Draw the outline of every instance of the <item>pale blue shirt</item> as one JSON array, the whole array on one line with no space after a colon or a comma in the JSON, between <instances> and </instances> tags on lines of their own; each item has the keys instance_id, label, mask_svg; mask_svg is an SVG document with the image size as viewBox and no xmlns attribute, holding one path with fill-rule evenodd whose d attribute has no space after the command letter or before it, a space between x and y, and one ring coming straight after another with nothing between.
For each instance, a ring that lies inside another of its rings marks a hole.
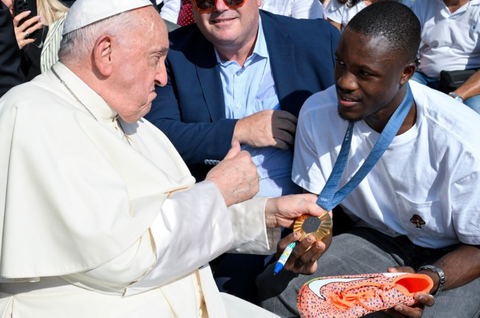
<instances>
[{"instance_id":1,"label":"pale blue shirt","mask_svg":"<svg viewBox=\"0 0 480 318\"><path fill-rule=\"evenodd\" d=\"M257 40L252 55L247 58L243 68L235 61L221 61L215 49L215 53L220 67L220 75L223 87L225 111L226 118L235 119L240 119L263 110L279 110L280 106L269 61L269 55L263 31L262 25L260 20ZM276 197L287 194L298 193L298 188L291 180L291 173L293 156L291 150L283 150L273 147L254 148L243 144L241 149L249 151L260 175L260 190L258 196Z\"/></svg>"}]
</instances>

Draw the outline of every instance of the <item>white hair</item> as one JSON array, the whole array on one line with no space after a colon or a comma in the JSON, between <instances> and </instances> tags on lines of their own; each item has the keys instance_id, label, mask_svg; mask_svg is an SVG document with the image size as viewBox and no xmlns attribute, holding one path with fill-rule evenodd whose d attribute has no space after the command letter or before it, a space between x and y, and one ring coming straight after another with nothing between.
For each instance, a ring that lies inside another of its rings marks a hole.
<instances>
[{"instance_id":1,"label":"white hair","mask_svg":"<svg viewBox=\"0 0 480 318\"><path fill-rule=\"evenodd\" d=\"M94 46L98 38L103 35L116 36L126 32L130 29L139 24L140 22L136 15L131 11L127 11L91 24L66 34L62 38L58 55L61 62L65 64L70 63L70 64L81 63L83 59L88 57ZM117 40L122 41L124 37L119 36Z\"/></svg>"}]
</instances>

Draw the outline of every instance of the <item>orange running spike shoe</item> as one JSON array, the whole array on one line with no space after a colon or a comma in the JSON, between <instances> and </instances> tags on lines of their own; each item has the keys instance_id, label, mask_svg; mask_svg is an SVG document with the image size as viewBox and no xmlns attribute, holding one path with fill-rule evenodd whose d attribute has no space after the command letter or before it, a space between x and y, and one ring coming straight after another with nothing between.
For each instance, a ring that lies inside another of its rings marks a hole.
<instances>
[{"instance_id":1,"label":"orange running spike shoe","mask_svg":"<svg viewBox=\"0 0 480 318\"><path fill-rule=\"evenodd\" d=\"M421 274L399 273L379 273L373 274L322 277L311 280L305 284L300 290L297 298L299 311L302 318L332 318L337 317L348 318L359 317L377 311L391 308L398 304L412 305L416 302L413 297L416 292L429 292L433 286L433 282L429 276Z\"/></svg>"}]
</instances>

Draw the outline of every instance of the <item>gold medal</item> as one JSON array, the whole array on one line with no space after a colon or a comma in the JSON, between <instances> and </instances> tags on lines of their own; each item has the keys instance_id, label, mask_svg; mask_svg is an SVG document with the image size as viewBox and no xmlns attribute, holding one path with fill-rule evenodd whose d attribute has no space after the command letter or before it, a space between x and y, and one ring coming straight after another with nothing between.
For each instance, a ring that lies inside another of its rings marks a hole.
<instances>
[{"instance_id":1,"label":"gold medal","mask_svg":"<svg viewBox=\"0 0 480 318\"><path fill-rule=\"evenodd\" d=\"M332 229L333 223L329 213L325 212L324 214L318 217L305 214L297 218L294 224L293 230L300 233L301 235L300 241L304 239L308 235L313 235L316 241L323 240L326 236L330 234Z\"/></svg>"}]
</instances>

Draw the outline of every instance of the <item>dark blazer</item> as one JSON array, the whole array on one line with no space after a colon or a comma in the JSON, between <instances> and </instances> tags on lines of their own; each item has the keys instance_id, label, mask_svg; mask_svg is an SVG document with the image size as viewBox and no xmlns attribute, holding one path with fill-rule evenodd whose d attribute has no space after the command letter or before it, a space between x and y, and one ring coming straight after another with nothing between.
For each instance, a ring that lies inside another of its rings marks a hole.
<instances>
[{"instance_id":1,"label":"dark blazer","mask_svg":"<svg viewBox=\"0 0 480 318\"><path fill-rule=\"evenodd\" d=\"M169 78L168 83L165 87L156 87L157 97L153 102L151 112L145 117L165 133L177 149L197 180L203 180L213 161L223 159L230 147L236 119L225 119L223 90L213 45L203 36L195 23L170 32L170 49L166 61ZM334 83L334 52L340 35L339 31L328 22L322 19L295 19L260 11L267 46L270 58L272 71L281 108L297 116L302 105L311 94L325 89Z\"/></svg>"},{"instance_id":2,"label":"dark blazer","mask_svg":"<svg viewBox=\"0 0 480 318\"><path fill-rule=\"evenodd\" d=\"M8 8L0 0L0 98L11 88L26 81L20 67L21 63L21 53L15 36L11 14Z\"/></svg>"}]
</instances>

